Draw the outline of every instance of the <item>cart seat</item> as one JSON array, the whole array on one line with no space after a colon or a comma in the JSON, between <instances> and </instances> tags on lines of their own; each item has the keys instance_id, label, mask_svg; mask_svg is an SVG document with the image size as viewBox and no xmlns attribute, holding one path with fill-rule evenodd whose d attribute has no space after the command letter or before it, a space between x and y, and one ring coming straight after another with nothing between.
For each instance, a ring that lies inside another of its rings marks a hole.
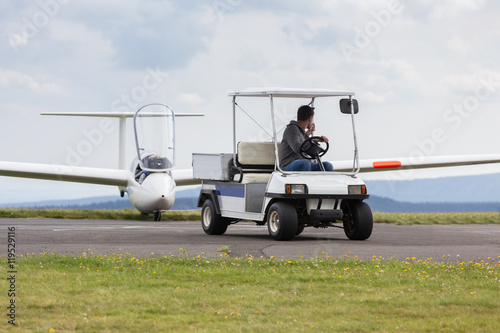
<instances>
[{"instance_id":1,"label":"cart seat","mask_svg":"<svg viewBox=\"0 0 500 333\"><path fill-rule=\"evenodd\" d=\"M271 173L243 173L243 178L241 182L243 184L266 184L268 183L271 176ZM238 182L239 182L239 178L240 176L239 174L234 176L234 180Z\"/></svg>"},{"instance_id":2,"label":"cart seat","mask_svg":"<svg viewBox=\"0 0 500 333\"><path fill-rule=\"evenodd\" d=\"M243 177L241 183L247 184L250 183L267 183L272 173L275 169L275 150L274 143L270 142L239 142L237 149L237 166L242 169ZM239 181L240 175L235 175L234 180ZM278 143L278 153L280 150L280 143Z\"/></svg>"}]
</instances>

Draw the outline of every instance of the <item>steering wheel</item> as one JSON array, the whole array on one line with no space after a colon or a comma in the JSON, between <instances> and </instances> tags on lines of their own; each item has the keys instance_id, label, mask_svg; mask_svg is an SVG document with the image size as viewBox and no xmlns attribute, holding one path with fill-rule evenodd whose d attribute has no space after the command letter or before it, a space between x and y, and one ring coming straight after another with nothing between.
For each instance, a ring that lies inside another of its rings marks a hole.
<instances>
[{"instance_id":1,"label":"steering wheel","mask_svg":"<svg viewBox=\"0 0 500 333\"><path fill-rule=\"evenodd\" d=\"M300 148L300 152L301 156L307 159L316 159L317 157L321 157L325 155L329 149L329 143L324 141L323 137L318 136L314 136L305 140L302 144ZM326 148L322 148L319 144L318 141L324 142L326 144Z\"/></svg>"}]
</instances>

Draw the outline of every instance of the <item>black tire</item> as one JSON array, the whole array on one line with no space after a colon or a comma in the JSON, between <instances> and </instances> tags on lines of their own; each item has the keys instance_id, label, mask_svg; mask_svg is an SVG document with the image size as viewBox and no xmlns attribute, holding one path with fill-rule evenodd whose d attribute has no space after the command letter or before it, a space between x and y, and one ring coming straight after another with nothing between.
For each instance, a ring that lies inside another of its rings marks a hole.
<instances>
[{"instance_id":1,"label":"black tire","mask_svg":"<svg viewBox=\"0 0 500 333\"><path fill-rule=\"evenodd\" d=\"M360 201L343 201L343 223L344 231L347 237L351 240L364 240L368 239L371 235L373 227L373 217L372 212L368 204L364 202Z\"/></svg>"},{"instance_id":2,"label":"black tire","mask_svg":"<svg viewBox=\"0 0 500 333\"><path fill-rule=\"evenodd\" d=\"M268 231L271 236L276 240L281 241L286 241L290 240L295 237L298 229L298 218L297 213L294 206L289 203L285 202L277 202L272 204L269 210L267 219Z\"/></svg>"},{"instance_id":3,"label":"black tire","mask_svg":"<svg viewBox=\"0 0 500 333\"><path fill-rule=\"evenodd\" d=\"M203 229L206 234L213 235L221 235L225 233L227 229L228 225L228 220L222 217L218 214L216 214L214 203L211 199L207 199L204 203L202 207L201 214L201 222Z\"/></svg>"}]
</instances>

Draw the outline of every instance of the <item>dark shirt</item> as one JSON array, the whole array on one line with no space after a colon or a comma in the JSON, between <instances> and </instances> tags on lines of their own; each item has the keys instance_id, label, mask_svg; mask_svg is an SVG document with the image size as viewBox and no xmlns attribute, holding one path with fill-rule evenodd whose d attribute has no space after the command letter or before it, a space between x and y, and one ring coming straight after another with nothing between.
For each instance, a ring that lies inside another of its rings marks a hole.
<instances>
[{"instance_id":1,"label":"dark shirt","mask_svg":"<svg viewBox=\"0 0 500 333\"><path fill-rule=\"evenodd\" d=\"M307 138L304 130L300 126L297 121L293 120L287 126L284 132L281 144L281 158L280 165L282 169L294 161L300 159L305 159L300 153L300 148L302 144Z\"/></svg>"}]
</instances>

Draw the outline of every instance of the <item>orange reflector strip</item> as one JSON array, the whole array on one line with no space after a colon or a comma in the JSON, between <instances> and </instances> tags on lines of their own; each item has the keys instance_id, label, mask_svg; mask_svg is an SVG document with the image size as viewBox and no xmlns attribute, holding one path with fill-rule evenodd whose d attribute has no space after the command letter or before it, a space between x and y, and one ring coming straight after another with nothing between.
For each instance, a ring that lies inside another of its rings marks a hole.
<instances>
[{"instance_id":1,"label":"orange reflector strip","mask_svg":"<svg viewBox=\"0 0 500 333\"><path fill-rule=\"evenodd\" d=\"M373 162L373 167L376 168L394 168L399 167L402 165L400 161L382 161L378 162Z\"/></svg>"}]
</instances>

